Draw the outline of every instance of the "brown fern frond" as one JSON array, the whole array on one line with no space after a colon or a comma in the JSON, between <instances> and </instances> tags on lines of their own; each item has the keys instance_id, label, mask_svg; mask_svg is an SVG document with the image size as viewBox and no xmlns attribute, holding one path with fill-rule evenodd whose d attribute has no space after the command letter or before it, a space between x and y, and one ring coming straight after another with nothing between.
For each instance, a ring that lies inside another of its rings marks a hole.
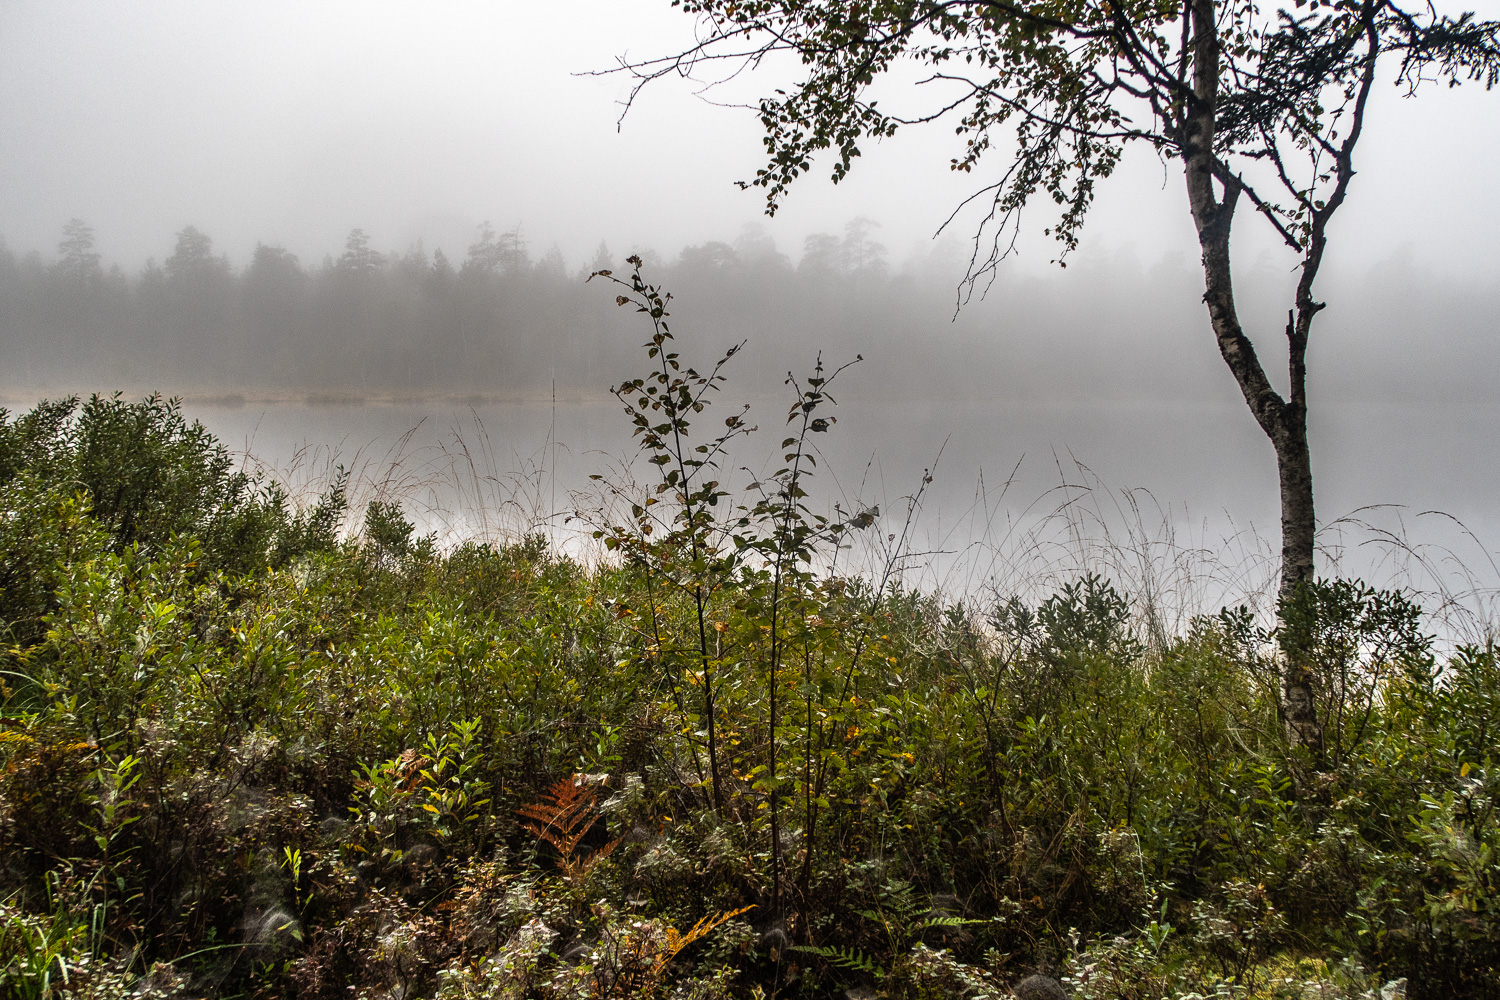
<instances>
[{"instance_id":1,"label":"brown fern frond","mask_svg":"<svg viewBox=\"0 0 1500 1000\"><path fill-rule=\"evenodd\" d=\"M581 776L576 775L559 781L542 793L540 801L521 806L517 811L528 821L521 823L523 827L565 854L571 854L581 836L592 825L594 801L597 795L592 787L583 784Z\"/></svg>"},{"instance_id":2,"label":"brown fern frond","mask_svg":"<svg viewBox=\"0 0 1500 1000\"><path fill-rule=\"evenodd\" d=\"M579 861L575 872L570 870L569 874L586 874L593 866L597 862L610 855L621 843L621 838L616 838Z\"/></svg>"},{"instance_id":3,"label":"brown fern frond","mask_svg":"<svg viewBox=\"0 0 1500 1000\"><path fill-rule=\"evenodd\" d=\"M521 806L517 811L523 818L522 827L557 850L560 865L569 877L585 873L599 860L611 853L620 841L613 841L582 860L576 857L579 845L596 820L597 790L583 775L576 775L559 781L542 793L540 801Z\"/></svg>"}]
</instances>

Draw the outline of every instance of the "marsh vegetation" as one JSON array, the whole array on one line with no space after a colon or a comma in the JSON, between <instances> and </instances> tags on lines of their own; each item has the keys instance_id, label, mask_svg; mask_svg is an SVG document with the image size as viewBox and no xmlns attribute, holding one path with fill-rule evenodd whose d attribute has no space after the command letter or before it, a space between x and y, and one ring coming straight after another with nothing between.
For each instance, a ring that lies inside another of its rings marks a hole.
<instances>
[{"instance_id":1,"label":"marsh vegetation","mask_svg":"<svg viewBox=\"0 0 1500 1000\"><path fill-rule=\"evenodd\" d=\"M734 359L694 368L671 335L668 299L635 273L618 291L649 337L632 376L614 388L643 444L638 479L608 478L576 515L598 542L595 559L565 558L538 536L439 544L387 498L351 512L346 478L298 504L273 482L237 471L224 448L169 400L66 399L0 418L0 591L5 627L0 765L0 990L10 996L995 997L1037 970L1061 979L1073 997L1370 997L1402 977L1409 997L1490 997L1499 985L1495 744L1500 688L1493 633L1438 643L1418 593L1327 579L1303 587L1274 617L1234 607L1165 625L1145 596L1098 572L1082 572L1045 593L947 594L906 585L892 567L846 573L841 554L875 534L899 545L910 528L898 511L814 508L808 490L837 439L836 363L791 378L782 416L760 417L782 460L751 484L729 457L752 425L720 392ZM1317 756L1289 742L1279 711L1279 656L1290 652L1311 668L1325 740Z\"/></svg>"}]
</instances>

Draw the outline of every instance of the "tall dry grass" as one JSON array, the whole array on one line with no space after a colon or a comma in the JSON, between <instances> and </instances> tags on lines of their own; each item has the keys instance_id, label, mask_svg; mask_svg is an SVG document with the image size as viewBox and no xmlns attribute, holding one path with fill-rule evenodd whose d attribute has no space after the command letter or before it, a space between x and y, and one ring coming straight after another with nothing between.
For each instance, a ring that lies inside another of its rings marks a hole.
<instances>
[{"instance_id":1,"label":"tall dry grass","mask_svg":"<svg viewBox=\"0 0 1500 1000\"><path fill-rule=\"evenodd\" d=\"M914 590L979 609L1014 597L1033 606L1087 573L1105 577L1128 599L1140 638L1157 647L1184 633L1195 617L1242 605L1267 624L1274 613L1279 566L1275 533L1229 516L1198 517L1144 489L1115 487L1071 455L1051 455L1056 484L1030 495L1019 493L1019 463L1002 478L943 467L940 448L927 471L900 494L885 485L873 455L851 476L841 476L836 434L819 456L819 480L810 501L832 516L879 510L871 530L849 532L841 549L826 552L818 569ZM497 439L472 407L431 444L418 444L427 422L418 422L384 449L370 443L305 444L280 460L257 455L251 441L242 456L245 468L280 484L296 503L310 503L347 472L347 538L358 536L365 508L373 501L397 502L421 534L433 533L440 550L473 541L502 545L540 534L558 554L594 566L611 558L591 536L595 526L615 522L651 480L632 455L579 455L551 428L530 447ZM1377 588L1401 590L1424 607L1440 648L1500 639L1500 551L1451 514L1375 504L1335 518L1319 528L1320 575L1356 577ZM973 475L968 504L960 510L929 509L928 477ZM595 459L599 481L559 482L559 457ZM732 475L755 478L758 470L740 465Z\"/></svg>"}]
</instances>

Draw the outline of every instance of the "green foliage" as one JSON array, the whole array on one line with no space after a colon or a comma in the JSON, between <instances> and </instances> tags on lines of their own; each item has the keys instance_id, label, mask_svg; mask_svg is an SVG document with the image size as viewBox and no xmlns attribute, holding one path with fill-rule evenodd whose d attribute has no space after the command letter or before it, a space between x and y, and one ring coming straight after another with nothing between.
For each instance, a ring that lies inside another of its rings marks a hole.
<instances>
[{"instance_id":1,"label":"green foliage","mask_svg":"<svg viewBox=\"0 0 1500 1000\"><path fill-rule=\"evenodd\" d=\"M63 992L85 973L92 957L89 941L90 927L75 922L73 915L65 911L43 916L29 914L7 902L0 904L0 956L4 956L4 965L0 967L0 995L28 1000L45 1000Z\"/></svg>"},{"instance_id":2,"label":"green foliage","mask_svg":"<svg viewBox=\"0 0 1500 1000\"><path fill-rule=\"evenodd\" d=\"M1277 627L1272 634L1286 659L1310 672L1315 706L1323 734L1322 763L1338 769L1355 753L1369 733L1380 693L1393 676L1420 676L1432 671L1431 638L1422 631L1421 608L1400 592L1374 590L1357 581L1316 581L1303 583L1279 603Z\"/></svg>"},{"instance_id":3,"label":"green foliage","mask_svg":"<svg viewBox=\"0 0 1500 1000\"><path fill-rule=\"evenodd\" d=\"M199 423L187 424L176 401L152 396L137 404L95 395L80 406L77 398L47 404L5 428L4 464L11 476L27 468L52 483L69 486L85 496L95 519L108 529L116 552L135 544L152 550L165 544L173 534L191 531L220 537L225 542L245 530L242 500L249 478L232 473L228 454Z\"/></svg>"},{"instance_id":4,"label":"green foliage","mask_svg":"<svg viewBox=\"0 0 1500 1000\"><path fill-rule=\"evenodd\" d=\"M374 549L377 560L399 558L411 549L414 526L403 518L398 504L377 500L371 502L366 509L363 536L369 546Z\"/></svg>"},{"instance_id":5,"label":"green foliage","mask_svg":"<svg viewBox=\"0 0 1500 1000\"><path fill-rule=\"evenodd\" d=\"M192 534L201 542L206 568L241 574L333 548L344 512L343 475L314 506L294 513L283 490L235 470L229 453L199 422L188 423L177 402L153 394L137 404L97 395L82 403L76 398L40 403L34 410L13 420L0 409L0 488L26 488L63 497L78 496L117 554L134 545L152 555L167 548L174 536ZM14 552L20 540L8 541L6 552Z\"/></svg>"},{"instance_id":6,"label":"green foliage","mask_svg":"<svg viewBox=\"0 0 1500 1000\"><path fill-rule=\"evenodd\" d=\"M0 627L4 627L3 640L18 648L33 645L45 632L45 617L53 606L53 595L64 580L67 566L99 556L106 549L108 532L87 514L87 505L62 486L45 484L29 471L0 482L0 504L6 515L0 522Z\"/></svg>"},{"instance_id":7,"label":"green foliage","mask_svg":"<svg viewBox=\"0 0 1500 1000\"><path fill-rule=\"evenodd\" d=\"M1404 975L1409 997L1488 997L1500 989L1496 728L1500 671L1488 645L1436 656L1411 598L1336 581L1305 587L1274 634L1233 610L1147 644L1126 593L1090 574L1039 600L958 601L837 573L840 545L878 517L874 510L821 518L805 498L814 437L830 427L827 373L797 380L778 470L742 494L717 484L726 438L691 441L711 383L668 361L626 394L660 478L617 525L600 524L618 560L588 567L551 553L542 539L441 549L419 536L393 499L371 506L359 537L342 543L343 483L299 511L248 485L229 502L213 475L165 479L209 493L183 510L232 510L121 544L119 507L103 518L55 469L71 466L76 409L48 404L3 426L8 476L0 486L7 639L0 731L0 934L5 995L41 996L68 975L73 993L122 996L177 992L328 998L399 991L409 997L818 996L848 988L893 997L996 997L1039 965L1066 979L1075 996L1364 997ZM1284 734L1272 641L1317 669L1329 749L1319 769ZM255 560L228 566L215 524L275 508ZM667 296L641 284L657 364L672 351L659 326ZM211 440L174 452L169 433L154 446L190 466L217 453ZM158 524L147 490L132 524Z\"/></svg>"}]
</instances>

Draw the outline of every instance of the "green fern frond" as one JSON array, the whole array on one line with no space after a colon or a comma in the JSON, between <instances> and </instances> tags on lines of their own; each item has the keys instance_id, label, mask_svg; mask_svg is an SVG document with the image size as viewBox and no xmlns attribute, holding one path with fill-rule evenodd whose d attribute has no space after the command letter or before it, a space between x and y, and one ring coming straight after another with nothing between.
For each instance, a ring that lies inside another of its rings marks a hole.
<instances>
[{"instance_id":1,"label":"green fern frond","mask_svg":"<svg viewBox=\"0 0 1500 1000\"><path fill-rule=\"evenodd\" d=\"M885 970L866 953L850 948L836 948L802 945L792 945L790 950L822 957L832 965L852 971L866 973L878 979L885 977Z\"/></svg>"},{"instance_id":2,"label":"green fern frond","mask_svg":"<svg viewBox=\"0 0 1500 1000\"><path fill-rule=\"evenodd\" d=\"M914 926L919 931L937 927L959 927L982 922L974 919L953 916L929 917Z\"/></svg>"}]
</instances>

